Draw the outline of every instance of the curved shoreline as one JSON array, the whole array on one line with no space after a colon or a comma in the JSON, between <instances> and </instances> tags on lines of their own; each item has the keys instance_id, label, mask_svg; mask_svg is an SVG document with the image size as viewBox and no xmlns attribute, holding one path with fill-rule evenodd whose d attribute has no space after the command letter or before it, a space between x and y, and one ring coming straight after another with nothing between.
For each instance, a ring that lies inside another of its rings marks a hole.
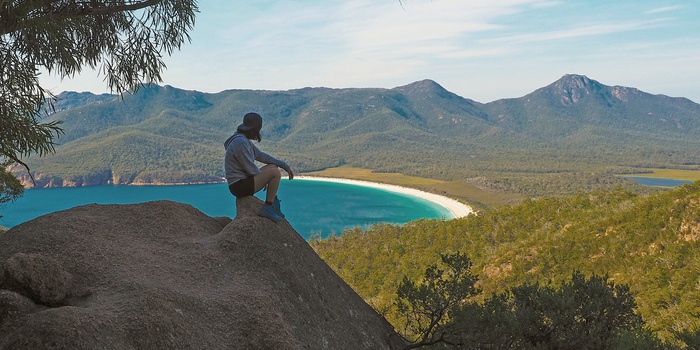
<instances>
[{"instance_id":1,"label":"curved shoreline","mask_svg":"<svg viewBox=\"0 0 700 350\"><path fill-rule=\"evenodd\" d=\"M295 179L319 181L342 183L374 188L417 197L441 206L448 210L452 214L454 218L461 218L475 212L471 207L451 198L420 190L402 186L359 180L339 178L324 177L308 176L304 175L302 176L296 176Z\"/></svg>"}]
</instances>

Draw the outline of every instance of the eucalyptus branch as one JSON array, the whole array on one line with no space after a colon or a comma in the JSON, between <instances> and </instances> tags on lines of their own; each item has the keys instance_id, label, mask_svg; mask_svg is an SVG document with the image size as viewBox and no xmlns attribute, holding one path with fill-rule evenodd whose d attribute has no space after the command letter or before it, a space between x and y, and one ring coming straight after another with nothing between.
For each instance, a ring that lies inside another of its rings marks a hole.
<instances>
[{"instance_id":1,"label":"eucalyptus branch","mask_svg":"<svg viewBox=\"0 0 700 350\"><path fill-rule=\"evenodd\" d=\"M125 2L125 4L121 5L108 6L102 7L94 7L86 6L80 14L93 15L100 15L113 14L118 12L133 11L153 6L157 4L162 2L164 0L147 0L143 1L138 1L130 3ZM95 3L91 1L92 2L79 2L85 5L91 5Z\"/></svg>"},{"instance_id":2,"label":"eucalyptus branch","mask_svg":"<svg viewBox=\"0 0 700 350\"><path fill-rule=\"evenodd\" d=\"M135 11L157 5L166 0L123 1L115 2L85 1L78 1L50 0L43 3L26 2L15 8L12 7L11 1L5 0L0 7L0 35L4 35L34 26L38 23L45 23L48 21L52 21L89 16L104 16L113 15L119 13Z\"/></svg>"},{"instance_id":3,"label":"eucalyptus branch","mask_svg":"<svg viewBox=\"0 0 700 350\"><path fill-rule=\"evenodd\" d=\"M34 180L27 163L21 158L32 155L42 156L54 152L55 141L63 132L58 122L39 123L41 112L52 111L53 95L39 85L38 71L42 67L50 73L56 73L62 78L71 77L86 67L97 69L100 65L111 90L120 93L137 90L144 83L161 82L161 72L165 67L162 54L170 54L191 38L187 32L193 28L197 9L196 0L0 0L0 157L23 166Z\"/></svg>"}]
</instances>

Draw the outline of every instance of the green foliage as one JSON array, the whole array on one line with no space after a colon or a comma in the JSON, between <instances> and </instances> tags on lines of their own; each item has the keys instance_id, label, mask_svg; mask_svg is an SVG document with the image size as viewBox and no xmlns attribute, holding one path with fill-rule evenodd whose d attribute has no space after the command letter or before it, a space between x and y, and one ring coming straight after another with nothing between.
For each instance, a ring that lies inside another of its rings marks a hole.
<instances>
[{"instance_id":1,"label":"green foliage","mask_svg":"<svg viewBox=\"0 0 700 350\"><path fill-rule=\"evenodd\" d=\"M430 266L441 254L461 252L469 256L474 265L472 269L480 276L479 288L484 291L484 299L520 285L550 282L560 286L575 270L587 274L608 275L616 284L628 286L635 297L638 312L643 318L647 327L662 340L673 340L678 331L700 327L700 292L697 287L697 273L700 269L700 181L661 193L644 195L621 190L588 192L570 196L528 200L520 204L482 212L478 215L449 221L419 220L402 226L378 225L364 231L350 230L337 237L310 242L318 253L331 267L376 309L386 310L404 275L416 281L426 266ZM402 319L390 310L384 316L399 329L403 328Z\"/></svg>"},{"instance_id":2,"label":"green foliage","mask_svg":"<svg viewBox=\"0 0 700 350\"><path fill-rule=\"evenodd\" d=\"M559 286L535 284L526 284L514 287L505 292L491 297L482 304L471 302L465 303L452 313L450 320L445 326L451 336L448 341L464 349L501 349L506 348L529 349L617 349L626 348L625 344L646 345L641 348L649 349L661 346L662 342L650 335L643 327L643 321L634 311L635 303L628 287L609 282L607 276L603 277L594 274L587 279L581 272L574 272L570 279Z\"/></svg>"},{"instance_id":3,"label":"green foliage","mask_svg":"<svg viewBox=\"0 0 700 350\"><path fill-rule=\"evenodd\" d=\"M0 81L0 141L0 163L4 168L7 162L15 162L29 169L25 162L20 159L33 154L41 156L53 152L55 147L54 138L59 136L62 132L59 126L60 122L54 121L43 123L39 121L38 113L44 102L34 100L35 96L40 93L33 91L34 86L25 86L28 82L23 80L19 81L7 78L8 82ZM6 67L9 63L3 62L2 41L0 44L0 74L5 77L4 69L15 69L12 67ZM12 183L5 183L6 188L12 188Z\"/></svg>"},{"instance_id":4,"label":"green foliage","mask_svg":"<svg viewBox=\"0 0 700 350\"><path fill-rule=\"evenodd\" d=\"M58 185L88 185L106 183L122 184L137 183L178 183L217 182L223 177L223 168L218 154L219 148L206 148L194 142L180 140L153 134L136 129L130 128L113 134L108 131L94 135L94 142L75 143L69 151L53 157L44 157L36 163L51 167L53 176L47 177L42 174L37 175L37 184L44 185L51 181Z\"/></svg>"},{"instance_id":5,"label":"green foliage","mask_svg":"<svg viewBox=\"0 0 700 350\"><path fill-rule=\"evenodd\" d=\"M406 328L404 333L414 338L413 343L414 347L424 346L446 341L446 334L441 331L443 324L451 313L452 309L458 305L463 299L475 295L478 291L474 288L477 278L469 272L472 265L468 257L461 253L441 255L442 264L447 268L443 270L436 265L432 265L427 268L422 282L418 284L405 276L397 290L397 305L398 313L406 319Z\"/></svg>"},{"instance_id":6,"label":"green foliage","mask_svg":"<svg viewBox=\"0 0 700 350\"><path fill-rule=\"evenodd\" d=\"M150 1L141 0L125 1L114 1L110 0L83 2L59 0L44 0L40 1L4 1L0 14L0 55L12 58L31 69L23 72L2 71L5 80L23 79L21 86L32 86L42 91L36 82L36 67L41 66L66 78L80 72L85 66L95 69L101 68L110 87L118 92L128 91L144 82L160 82L160 71L166 66L162 60L163 53L170 54L189 38L187 33L193 26L197 8L195 2L190 0ZM44 97L39 94L31 94L36 97Z\"/></svg>"},{"instance_id":7,"label":"green foliage","mask_svg":"<svg viewBox=\"0 0 700 350\"><path fill-rule=\"evenodd\" d=\"M684 330L675 332L676 338L683 342L687 347L687 349L700 349L700 328L696 328L693 330Z\"/></svg>"},{"instance_id":8,"label":"green foliage","mask_svg":"<svg viewBox=\"0 0 700 350\"><path fill-rule=\"evenodd\" d=\"M641 318L634 313L635 303L628 287L616 285L607 282L608 276L602 277L594 275L587 280L580 272L574 272L570 282L566 282L558 289L548 286L541 286L537 283L518 287L512 289L513 299L512 305L515 309L515 318L520 323L524 340L535 347L543 343L552 344L557 348L582 349L586 348L597 349L608 348L611 341L624 331L637 332L641 325Z\"/></svg>"},{"instance_id":9,"label":"green foliage","mask_svg":"<svg viewBox=\"0 0 700 350\"><path fill-rule=\"evenodd\" d=\"M119 93L137 90L142 83L161 82L160 71L164 68L163 53L170 54L189 38L187 33L193 26L197 8L194 0L144 0L118 1L110 0L83 2L60 0L43 0L39 1L3 1L0 5L0 141L0 159L4 167L6 161L21 164L28 172L30 167L21 159L30 155L43 156L54 151L56 138L63 132L57 120L40 123L39 118L42 112L53 112L53 96L39 85L38 74L39 66L62 77L70 77L87 67L102 70L111 89ZM2 194L3 198L17 196L16 181L3 182L2 190L14 191Z\"/></svg>"},{"instance_id":10,"label":"green foliage","mask_svg":"<svg viewBox=\"0 0 700 350\"><path fill-rule=\"evenodd\" d=\"M570 278L558 286L551 284L527 283L488 297L482 303L473 300L478 291L474 288L477 278L469 272L472 263L464 254L441 255L443 264L448 267L449 273L432 265L427 268L422 282L418 284L407 278L402 281L397 290L398 311L407 318L408 336L416 336L406 349L422 347L469 349L625 349L652 349L673 348L653 336L644 326L642 318L635 312L636 303L628 287L610 282L608 276L592 275L588 278L579 271L575 271ZM692 341L697 333L682 334L687 339L686 344L692 347Z\"/></svg>"},{"instance_id":11,"label":"green foliage","mask_svg":"<svg viewBox=\"0 0 700 350\"><path fill-rule=\"evenodd\" d=\"M0 163L0 204L10 201L13 201L23 194L24 189L22 185L16 177L12 174L6 171Z\"/></svg>"}]
</instances>

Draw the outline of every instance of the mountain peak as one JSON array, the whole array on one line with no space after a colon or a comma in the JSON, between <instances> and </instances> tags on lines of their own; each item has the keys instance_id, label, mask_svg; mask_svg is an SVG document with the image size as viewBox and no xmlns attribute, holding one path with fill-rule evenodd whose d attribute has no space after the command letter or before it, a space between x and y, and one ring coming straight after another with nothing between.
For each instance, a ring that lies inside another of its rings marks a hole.
<instances>
[{"instance_id":1,"label":"mountain peak","mask_svg":"<svg viewBox=\"0 0 700 350\"><path fill-rule=\"evenodd\" d=\"M55 101L53 101L54 111L61 111L90 104L97 103L118 98L118 95L104 93L97 95L90 92L80 92L64 91L57 95Z\"/></svg>"},{"instance_id":2,"label":"mountain peak","mask_svg":"<svg viewBox=\"0 0 700 350\"><path fill-rule=\"evenodd\" d=\"M79 349L117 348L128 349L251 349L255 348L288 349L326 348L335 349L397 349L405 345L387 321L362 300L313 250L305 240L285 221L276 223L255 214L263 202L253 196L237 200L237 218L211 218L189 205L168 201L160 201L129 205L88 205L46 215L17 226L0 236L0 316L0 349L45 349L60 344L62 348Z\"/></svg>"},{"instance_id":3,"label":"mountain peak","mask_svg":"<svg viewBox=\"0 0 700 350\"><path fill-rule=\"evenodd\" d=\"M586 75L570 74L566 74L558 80L553 84L561 84L582 87L589 86L597 84L600 85L600 83L587 77Z\"/></svg>"},{"instance_id":4,"label":"mountain peak","mask_svg":"<svg viewBox=\"0 0 700 350\"><path fill-rule=\"evenodd\" d=\"M393 88L396 90L398 90L406 94L430 94L439 93L439 94L446 93L450 93L446 89L436 82L432 80L428 79L417 81L406 85Z\"/></svg>"},{"instance_id":5,"label":"mountain peak","mask_svg":"<svg viewBox=\"0 0 700 350\"><path fill-rule=\"evenodd\" d=\"M571 105L576 104L591 96L597 96L609 102L610 96L608 87L595 80L591 79L584 75L571 74L567 74L555 82L544 88L537 91L541 90L552 96L557 97L563 105Z\"/></svg>"}]
</instances>

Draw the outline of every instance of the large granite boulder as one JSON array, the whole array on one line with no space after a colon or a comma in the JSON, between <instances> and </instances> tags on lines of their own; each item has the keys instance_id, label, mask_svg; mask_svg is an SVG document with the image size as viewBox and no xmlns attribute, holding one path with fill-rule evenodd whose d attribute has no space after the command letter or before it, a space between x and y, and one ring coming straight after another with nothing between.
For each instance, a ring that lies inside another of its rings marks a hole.
<instances>
[{"instance_id":1,"label":"large granite boulder","mask_svg":"<svg viewBox=\"0 0 700 350\"><path fill-rule=\"evenodd\" d=\"M236 219L209 217L189 205L166 201L129 205L87 205L43 216L18 226L0 235L0 349L394 349L403 347L403 343L387 322L368 305L318 257L305 240L285 221L277 223L255 215L262 202L252 196L237 201Z\"/></svg>"}]
</instances>

